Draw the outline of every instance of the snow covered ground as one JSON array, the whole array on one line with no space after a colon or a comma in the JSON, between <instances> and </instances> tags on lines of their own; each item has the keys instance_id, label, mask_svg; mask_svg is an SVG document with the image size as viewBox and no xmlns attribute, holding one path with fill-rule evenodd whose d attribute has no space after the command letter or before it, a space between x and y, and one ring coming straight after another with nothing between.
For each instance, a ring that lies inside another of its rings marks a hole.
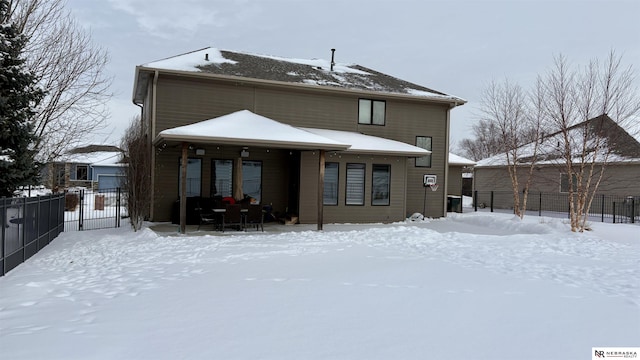
<instances>
[{"instance_id":1,"label":"snow covered ground","mask_svg":"<svg viewBox=\"0 0 640 360\"><path fill-rule=\"evenodd\" d=\"M592 347L640 346L640 226L593 223L594 231L582 234L570 233L564 219L528 217L522 222L504 214L451 214L445 219L382 225L326 225L323 232L313 231L314 226L269 226L264 233L194 232L186 236L175 234L175 226L158 226L164 233L146 229L135 234L126 228L64 233L34 257L0 279L0 357L4 359L520 359L590 359Z\"/></svg>"}]
</instances>

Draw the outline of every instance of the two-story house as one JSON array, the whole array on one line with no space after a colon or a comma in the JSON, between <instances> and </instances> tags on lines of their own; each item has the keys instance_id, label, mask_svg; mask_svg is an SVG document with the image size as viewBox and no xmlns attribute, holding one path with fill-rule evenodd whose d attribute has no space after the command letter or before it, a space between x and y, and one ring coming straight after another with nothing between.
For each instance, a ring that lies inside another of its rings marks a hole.
<instances>
[{"instance_id":1,"label":"two-story house","mask_svg":"<svg viewBox=\"0 0 640 360\"><path fill-rule=\"evenodd\" d=\"M248 197L253 202L272 206L274 211L296 213L301 223L328 222L390 222L404 219L408 214L419 212L431 217L445 216L446 210L450 110L464 104L464 100L354 64L338 64L333 61L291 59L206 48L189 53L142 65L136 67L133 102L142 107L142 120L149 130L153 150L150 155L152 192L151 221L166 221L170 219L172 205L180 198L182 178L186 184L186 197ZM426 191L423 183L424 175L435 175L440 186L438 191Z\"/></svg>"}]
</instances>

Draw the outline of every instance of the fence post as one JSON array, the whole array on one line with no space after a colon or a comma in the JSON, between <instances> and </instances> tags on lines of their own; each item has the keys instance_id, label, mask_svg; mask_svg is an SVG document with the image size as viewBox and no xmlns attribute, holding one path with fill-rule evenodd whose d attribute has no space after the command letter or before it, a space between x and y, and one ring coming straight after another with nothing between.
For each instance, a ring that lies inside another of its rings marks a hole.
<instances>
[{"instance_id":1,"label":"fence post","mask_svg":"<svg viewBox=\"0 0 640 360\"><path fill-rule=\"evenodd\" d=\"M473 200L474 206L474 211L477 212L478 204L478 190L475 190L474 193L474 202Z\"/></svg>"},{"instance_id":2,"label":"fence post","mask_svg":"<svg viewBox=\"0 0 640 360\"><path fill-rule=\"evenodd\" d=\"M604 194L600 197L602 197L601 204L601 222L604 222L605 203L605 196Z\"/></svg>"},{"instance_id":3,"label":"fence post","mask_svg":"<svg viewBox=\"0 0 640 360\"><path fill-rule=\"evenodd\" d=\"M614 202L612 203L613 209L613 222L615 225L616 221L616 203Z\"/></svg>"},{"instance_id":4,"label":"fence post","mask_svg":"<svg viewBox=\"0 0 640 360\"><path fill-rule=\"evenodd\" d=\"M490 198L490 211L493 212L494 210L494 191L491 191Z\"/></svg>"},{"instance_id":5,"label":"fence post","mask_svg":"<svg viewBox=\"0 0 640 360\"><path fill-rule=\"evenodd\" d=\"M35 219L36 227L35 225L36 237L36 242L38 246L38 252L40 249L39 250L40 238L40 216L41 198L39 195L37 198L37 205L35 214L36 220ZM50 203L51 201L49 196L49 198L49 209L50 207Z\"/></svg>"},{"instance_id":6,"label":"fence post","mask_svg":"<svg viewBox=\"0 0 640 360\"><path fill-rule=\"evenodd\" d=\"M84 194L84 190L80 190L79 193L79 217L78 221L79 221L78 225L79 227L79 231L82 231L83 229L83 216L84 218L83 212Z\"/></svg>"},{"instance_id":7,"label":"fence post","mask_svg":"<svg viewBox=\"0 0 640 360\"><path fill-rule=\"evenodd\" d=\"M542 210L542 193L540 190L539 195L539 217L541 216Z\"/></svg>"},{"instance_id":8,"label":"fence post","mask_svg":"<svg viewBox=\"0 0 640 360\"><path fill-rule=\"evenodd\" d=\"M0 257L2 260L2 267L0 270L0 275L4 276L6 272L5 269L6 269L5 238L5 233L6 223L5 225L6 217L6 198L1 196L0 201L0 218L1 216L0 223Z\"/></svg>"},{"instance_id":9,"label":"fence post","mask_svg":"<svg viewBox=\"0 0 640 360\"><path fill-rule=\"evenodd\" d=\"M632 224L635 223L635 199L633 196L631 199L631 208L630 212L631 222Z\"/></svg>"},{"instance_id":10,"label":"fence post","mask_svg":"<svg viewBox=\"0 0 640 360\"><path fill-rule=\"evenodd\" d=\"M18 216L21 216L21 220L22 224L21 224L19 220L18 222L18 228L19 230L21 225L22 225L22 229L21 242L23 262L23 264L26 260L26 242L25 244L26 236L26 222L27 224L25 217L26 213L27 197L22 197L22 213L18 212Z\"/></svg>"},{"instance_id":11,"label":"fence post","mask_svg":"<svg viewBox=\"0 0 640 360\"><path fill-rule=\"evenodd\" d=\"M115 227L118 228L120 227L120 217L121 197L121 188L119 187L117 188L116 207L116 215L115 213L116 218L116 222Z\"/></svg>"}]
</instances>

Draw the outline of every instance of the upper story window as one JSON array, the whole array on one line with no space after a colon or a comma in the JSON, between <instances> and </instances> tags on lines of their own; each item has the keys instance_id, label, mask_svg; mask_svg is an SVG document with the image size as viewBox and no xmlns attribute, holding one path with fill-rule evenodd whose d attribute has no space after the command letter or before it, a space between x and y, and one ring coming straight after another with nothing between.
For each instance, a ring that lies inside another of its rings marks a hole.
<instances>
[{"instance_id":1,"label":"upper story window","mask_svg":"<svg viewBox=\"0 0 640 360\"><path fill-rule=\"evenodd\" d=\"M386 105L385 101L377 100L363 99L359 99L359 117L358 124L379 125L385 126L385 119Z\"/></svg>"},{"instance_id":2,"label":"upper story window","mask_svg":"<svg viewBox=\"0 0 640 360\"><path fill-rule=\"evenodd\" d=\"M426 136L416 136L416 146L427 150L432 151L432 137ZM415 159L415 167L432 167L432 155L430 154Z\"/></svg>"}]
</instances>

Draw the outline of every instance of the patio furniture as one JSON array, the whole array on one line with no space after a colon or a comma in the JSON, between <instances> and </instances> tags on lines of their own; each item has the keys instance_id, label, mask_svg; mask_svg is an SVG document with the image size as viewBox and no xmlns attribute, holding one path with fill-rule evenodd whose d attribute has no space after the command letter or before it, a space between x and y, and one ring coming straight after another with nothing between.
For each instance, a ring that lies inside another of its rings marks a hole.
<instances>
[{"instance_id":1,"label":"patio furniture","mask_svg":"<svg viewBox=\"0 0 640 360\"><path fill-rule=\"evenodd\" d=\"M261 205L249 205L247 211L245 219L245 229L247 226L247 224L255 225L257 231L259 226L262 231L264 231L263 225L264 219L262 207Z\"/></svg>"},{"instance_id":2,"label":"patio furniture","mask_svg":"<svg viewBox=\"0 0 640 360\"><path fill-rule=\"evenodd\" d=\"M219 224L220 215L216 213L215 212L211 213L206 213L201 211L200 215L200 221L198 225L198 230L200 230L201 226L206 225L214 225L214 228L218 228Z\"/></svg>"},{"instance_id":3,"label":"patio furniture","mask_svg":"<svg viewBox=\"0 0 640 360\"><path fill-rule=\"evenodd\" d=\"M230 227L232 226L237 227L238 231L243 229L243 219L241 210L241 206L238 204L228 204L225 206L225 210L222 216L222 232L226 227Z\"/></svg>"}]
</instances>

